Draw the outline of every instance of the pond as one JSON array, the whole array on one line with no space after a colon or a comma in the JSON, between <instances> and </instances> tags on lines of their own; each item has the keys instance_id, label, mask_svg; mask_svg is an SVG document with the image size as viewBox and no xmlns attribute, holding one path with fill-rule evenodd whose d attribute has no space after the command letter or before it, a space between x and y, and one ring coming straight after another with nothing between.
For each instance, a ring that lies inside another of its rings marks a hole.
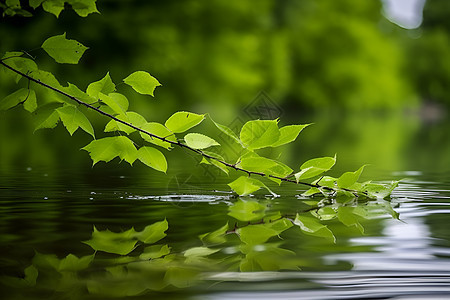
<instances>
[{"instance_id":1,"label":"pond","mask_svg":"<svg viewBox=\"0 0 450 300\"><path fill-rule=\"evenodd\" d=\"M450 173L445 163L449 141L440 141L440 148L424 133L433 125L445 130L447 124L413 126L394 121L395 126L383 136L386 143L391 139L391 152L384 151L385 146L378 141L379 148L366 155L357 148L368 141L354 136L350 148L343 132L363 133L352 126L348 119L334 137L328 138L327 147L312 149L305 147L291 151L309 159L308 155L331 151L343 154L341 168L357 168L364 161L377 164L367 176L381 181L402 180L389 200L382 200L305 198L299 195L306 190L299 186L273 187L282 196L274 198L262 192L253 197L239 198L230 194L226 186L228 178L217 176L205 178L206 169L195 172L183 166L186 160L174 164L173 171L161 176L145 169L115 163L112 167L76 168L15 167L3 172L0 179L0 284L2 299L159 299L387 299L446 298L450 293ZM382 131L388 124L365 121L367 134L369 126ZM316 131L305 137L304 145L314 143ZM336 125L329 121L319 132L329 131ZM446 135L446 131L433 128L438 136ZM429 167L436 159L436 168ZM404 132L411 135L404 140Z\"/></svg>"}]
</instances>

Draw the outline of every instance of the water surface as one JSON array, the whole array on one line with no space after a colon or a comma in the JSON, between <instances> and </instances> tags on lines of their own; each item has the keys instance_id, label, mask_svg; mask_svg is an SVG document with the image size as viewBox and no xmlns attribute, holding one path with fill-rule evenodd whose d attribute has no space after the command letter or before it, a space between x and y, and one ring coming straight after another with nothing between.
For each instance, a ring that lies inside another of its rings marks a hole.
<instances>
[{"instance_id":1,"label":"water surface","mask_svg":"<svg viewBox=\"0 0 450 300\"><path fill-rule=\"evenodd\" d=\"M275 237L256 250L273 256L275 262L286 254L285 263L280 270L273 266L256 266L254 271L239 271L239 245L233 238L215 254L207 258L214 266L195 264L195 280L161 288L148 289L136 296L118 298L147 299L152 296L179 299L271 299L275 298L292 299L372 299L377 298L412 299L450 296L450 230L448 226L450 207L450 173L430 174L417 171L386 173L384 178L395 179L406 178L394 192L392 200L386 203L401 215L398 221L380 206L375 207L370 218L360 220L365 233L332 220L326 223L336 236L336 244L324 238L310 236L291 228L281 235L282 239ZM4 278L26 278L24 271L35 259L36 254L53 255L60 259L72 254L78 257L91 255L94 251L81 241L90 240L93 229L123 232L133 227L139 231L148 225L166 219L169 224L167 235L161 242L169 245L174 253L181 255L188 249L202 246L199 235L216 230L226 223L236 222L228 213L231 206L239 200L224 190L216 190L221 184L202 184L191 179L179 178L177 187L173 181L159 177L135 175L120 168L116 170L87 170L86 174L66 170L18 169L1 178L0 209L0 240L2 288L5 299L38 298L55 299L66 298L97 299L112 296L89 292L86 283L93 278L105 284L110 283L96 264L81 272L69 281L78 283L69 287L45 286L38 277L36 286L23 288L13 284ZM283 190L283 197L271 198L260 195L251 201L268 204L268 213L278 211L285 213L308 213L309 206L305 199L297 196L303 191L297 186ZM153 280L152 276L165 276L146 270L138 280ZM372 202L361 202L360 207L371 207ZM289 250L295 256L288 255L279 249ZM97 253L98 257L107 259L108 255ZM152 181L153 189L143 183ZM237 261L223 264L228 259Z\"/></svg>"}]
</instances>

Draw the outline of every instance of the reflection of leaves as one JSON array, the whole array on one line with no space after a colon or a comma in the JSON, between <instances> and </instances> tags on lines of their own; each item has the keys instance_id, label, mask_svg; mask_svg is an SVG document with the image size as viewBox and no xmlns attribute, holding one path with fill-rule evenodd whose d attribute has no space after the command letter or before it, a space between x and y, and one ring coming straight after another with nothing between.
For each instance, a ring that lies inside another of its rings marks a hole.
<instances>
[{"instance_id":1,"label":"reflection of leaves","mask_svg":"<svg viewBox=\"0 0 450 300\"><path fill-rule=\"evenodd\" d=\"M300 227L300 228L304 233L318 237L321 237L326 238L334 242L336 241L336 239L333 233L328 229L326 225L321 224L316 218L311 217L301 216L298 213L295 219L294 224Z\"/></svg>"},{"instance_id":2,"label":"reflection of leaves","mask_svg":"<svg viewBox=\"0 0 450 300\"><path fill-rule=\"evenodd\" d=\"M184 252L184 256L187 257L201 257L210 255L219 251L221 249L213 249L206 247L196 247L188 249Z\"/></svg>"},{"instance_id":3,"label":"reflection of leaves","mask_svg":"<svg viewBox=\"0 0 450 300\"><path fill-rule=\"evenodd\" d=\"M102 231L98 231L94 225L94 230L92 234L92 239L83 242L88 245L92 248L97 251L102 251L115 254L126 255L131 252L134 248L137 242L133 237L136 231L132 228L124 232L118 233L112 232L108 230Z\"/></svg>"},{"instance_id":4,"label":"reflection of leaves","mask_svg":"<svg viewBox=\"0 0 450 300\"><path fill-rule=\"evenodd\" d=\"M362 225L359 222L356 216L355 215L355 208L353 207L342 206L338 208L337 216L340 222L349 227L351 226L355 226L361 233L364 233L364 229Z\"/></svg>"},{"instance_id":5,"label":"reflection of leaves","mask_svg":"<svg viewBox=\"0 0 450 300\"><path fill-rule=\"evenodd\" d=\"M72 271L74 272L86 269L94 259L94 255L91 255L78 258L78 257L72 254L70 254L60 261L58 268L59 271Z\"/></svg>"},{"instance_id":6,"label":"reflection of leaves","mask_svg":"<svg viewBox=\"0 0 450 300\"><path fill-rule=\"evenodd\" d=\"M212 245L221 244L225 242L226 240L225 235L228 229L228 223L213 232L206 233L199 236L202 242L206 245Z\"/></svg>"},{"instance_id":7,"label":"reflection of leaves","mask_svg":"<svg viewBox=\"0 0 450 300\"><path fill-rule=\"evenodd\" d=\"M70 292L79 295L87 290L92 296L105 297L129 297L142 295L150 291L158 291L166 289L183 289L198 284L203 272L220 272L224 270L247 272L297 270L302 266L314 264L306 258L301 258L294 252L288 249L281 248L282 242L270 243L270 239L280 238L283 233L294 225L298 226L305 234L335 242L335 237L323 221L336 219L346 226L355 227L363 232L363 227L359 220L379 214L383 210L388 211L395 217L395 212L388 201L366 201L361 206L358 198L353 199L353 203L327 199L326 201L315 200L312 205L317 206L310 213L297 214L294 221L277 211L266 212L267 206L256 201L239 199L229 210L229 215L243 222L250 222L228 232L229 228L228 223L218 229L199 236L204 245L173 252L168 244L158 245L147 245L134 250L139 242L150 244L157 242L166 236L169 223L165 220L146 226L142 231L137 231L133 228L123 232L99 231L94 227L91 240L84 242L95 250L119 255L98 259L95 268L91 268L95 255L80 257L70 254L60 260L56 255L36 253L31 266L25 269L23 278L7 276L0 277L0 282L17 288L33 287L65 293ZM127 256L133 250L140 253ZM233 232L238 235L226 235Z\"/></svg>"},{"instance_id":8,"label":"reflection of leaves","mask_svg":"<svg viewBox=\"0 0 450 300\"><path fill-rule=\"evenodd\" d=\"M237 229L237 232L240 237L241 241L249 245L256 245L265 243L268 239L274 236L277 236L289 228L292 227L292 223L286 219L282 219L277 221L269 223L263 224L251 225Z\"/></svg>"},{"instance_id":9,"label":"reflection of leaves","mask_svg":"<svg viewBox=\"0 0 450 300\"><path fill-rule=\"evenodd\" d=\"M145 248L143 253L139 256L139 258L144 260L151 259L155 259L169 254L171 249L168 245L153 245Z\"/></svg>"},{"instance_id":10,"label":"reflection of leaves","mask_svg":"<svg viewBox=\"0 0 450 300\"><path fill-rule=\"evenodd\" d=\"M298 269L297 263L295 261L295 253L291 251L286 249L280 248L278 244L266 244L255 247L249 246L241 246L241 252L245 254L245 256L241 261L239 267L241 272L269 271L276 271L284 269L287 270L294 270Z\"/></svg>"},{"instance_id":11,"label":"reflection of leaves","mask_svg":"<svg viewBox=\"0 0 450 300\"><path fill-rule=\"evenodd\" d=\"M9 276L1 276L0 279L0 283L13 287L17 288L21 288L35 286L38 275L38 272L37 268L33 265L28 266L24 271L24 278L15 277Z\"/></svg>"},{"instance_id":12,"label":"reflection of leaves","mask_svg":"<svg viewBox=\"0 0 450 300\"><path fill-rule=\"evenodd\" d=\"M370 197L383 199L389 196L392 192L398 185L399 181L393 181L392 183L385 185L381 184L369 183L367 184L363 187Z\"/></svg>"},{"instance_id":13,"label":"reflection of leaves","mask_svg":"<svg viewBox=\"0 0 450 300\"><path fill-rule=\"evenodd\" d=\"M165 237L166 235L165 231L168 229L168 224L167 220L162 220L164 221L157 222L153 224L146 226L142 232L139 232L134 235L138 238L138 239L144 243L149 244L154 243Z\"/></svg>"},{"instance_id":14,"label":"reflection of leaves","mask_svg":"<svg viewBox=\"0 0 450 300\"><path fill-rule=\"evenodd\" d=\"M240 199L235 203L229 207L229 211L228 215L238 220L243 221L251 221L264 218L266 206L255 201L249 201Z\"/></svg>"},{"instance_id":15,"label":"reflection of leaves","mask_svg":"<svg viewBox=\"0 0 450 300\"><path fill-rule=\"evenodd\" d=\"M165 232L168 228L168 224L166 220L146 226L141 232L137 232L132 228L124 232L118 233L112 232L108 230L102 231L98 231L95 226L92 234L92 238L84 243L92 247L94 250L123 255L126 255L132 251L133 251L138 240L147 244L155 243L166 236Z\"/></svg>"},{"instance_id":16,"label":"reflection of leaves","mask_svg":"<svg viewBox=\"0 0 450 300\"><path fill-rule=\"evenodd\" d=\"M164 282L165 282L178 288L186 288L193 285L198 281L197 276L199 272L191 268L176 266L168 268L165 274L164 278Z\"/></svg>"}]
</instances>

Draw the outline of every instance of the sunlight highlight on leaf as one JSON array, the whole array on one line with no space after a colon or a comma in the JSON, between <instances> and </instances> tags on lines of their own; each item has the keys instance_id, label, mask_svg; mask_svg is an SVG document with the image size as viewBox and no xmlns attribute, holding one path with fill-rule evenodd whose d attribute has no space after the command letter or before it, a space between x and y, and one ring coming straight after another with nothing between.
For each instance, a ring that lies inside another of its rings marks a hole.
<instances>
[{"instance_id":1,"label":"sunlight highlight on leaf","mask_svg":"<svg viewBox=\"0 0 450 300\"><path fill-rule=\"evenodd\" d=\"M280 132L277 125L277 120L255 120L246 122L241 130L240 135L240 139L245 146L251 151L271 146L279 140L280 136Z\"/></svg>"},{"instance_id":2,"label":"sunlight highlight on leaf","mask_svg":"<svg viewBox=\"0 0 450 300\"><path fill-rule=\"evenodd\" d=\"M145 71L137 71L127 76L123 81L130 86L137 92L141 94L144 94L154 96L154 91L156 87L161 86L161 85L158 80Z\"/></svg>"},{"instance_id":3,"label":"sunlight highlight on leaf","mask_svg":"<svg viewBox=\"0 0 450 300\"><path fill-rule=\"evenodd\" d=\"M169 130L175 133L181 133L186 131L197 125L203 121L206 115L202 115L184 111L180 111L175 113L166 120L165 125Z\"/></svg>"},{"instance_id":4,"label":"sunlight highlight on leaf","mask_svg":"<svg viewBox=\"0 0 450 300\"><path fill-rule=\"evenodd\" d=\"M65 34L54 36L49 38L42 44L42 48L57 62L60 63L77 64L80 59L84 53L88 48L83 45L77 41L73 40L66 39L66 32Z\"/></svg>"},{"instance_id":5,"label":"sunlight highlight on leaf","mask_svg":"<svg viewBox=\"0 0 450 300\"><path fill-rule=\"evenodd\" d=\"M188 133L184 138L185 141L188 146L195 149L204 149L208 148L212 146L220 146L220 144L213 139L205 135L197 133Z\"/></svg>"},{"instance_id":6,"label":"sunlight highlight on leaf","mask_svg":"<svg viewBox=\"0 0 450 300\"><path fill-rule=\"evenodd\" d=\"M78 128L82 128L86 132L90 134L94 139L95 137L94 130L90 122L86 116L80 111L79 111L77 107L72 105L66 105L56 110L58 113L62 122L70 134L71 136Z\"/></svg>"}]
</instances>

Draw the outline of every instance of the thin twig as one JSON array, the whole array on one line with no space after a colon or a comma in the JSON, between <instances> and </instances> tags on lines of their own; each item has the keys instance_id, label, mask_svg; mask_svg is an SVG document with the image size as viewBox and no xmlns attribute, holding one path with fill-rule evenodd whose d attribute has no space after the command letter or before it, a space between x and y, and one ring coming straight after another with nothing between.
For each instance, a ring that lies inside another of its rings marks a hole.
<instances>
[{"instance_id":1,"label":"thin twig","mask_svg":"<svg viewBox=\"0 0 450 300\"><path fill-rule=\"evenodd\" d=\"M128 122L122 120L109 113L105 112L100 109L73 96L59 89L45 83L12 67L4 62L4 60L0 60L1 65L31 81L56 92L74 101L79 104L97 112L113 120L151 137L170 144L176 146L187 149L208 159L214 160L224 165L237 171L246 173L250 176L253 175L272 178L275 179L296 184L300 184L305 186L319 188L329 191L336 191L336 189L324 186L320 186L317 181L315 184L288 179L291 176L281 177L260 172L250 171L237 166L234 164L229 163L218 158L205 153L201 150L192 148L187 145L182 143L179 141L172 141L167 139L167 137L161 137L138 127ZM359 193L359 192L343 188L342 190Z\"/></svg>"}]
</instances>

